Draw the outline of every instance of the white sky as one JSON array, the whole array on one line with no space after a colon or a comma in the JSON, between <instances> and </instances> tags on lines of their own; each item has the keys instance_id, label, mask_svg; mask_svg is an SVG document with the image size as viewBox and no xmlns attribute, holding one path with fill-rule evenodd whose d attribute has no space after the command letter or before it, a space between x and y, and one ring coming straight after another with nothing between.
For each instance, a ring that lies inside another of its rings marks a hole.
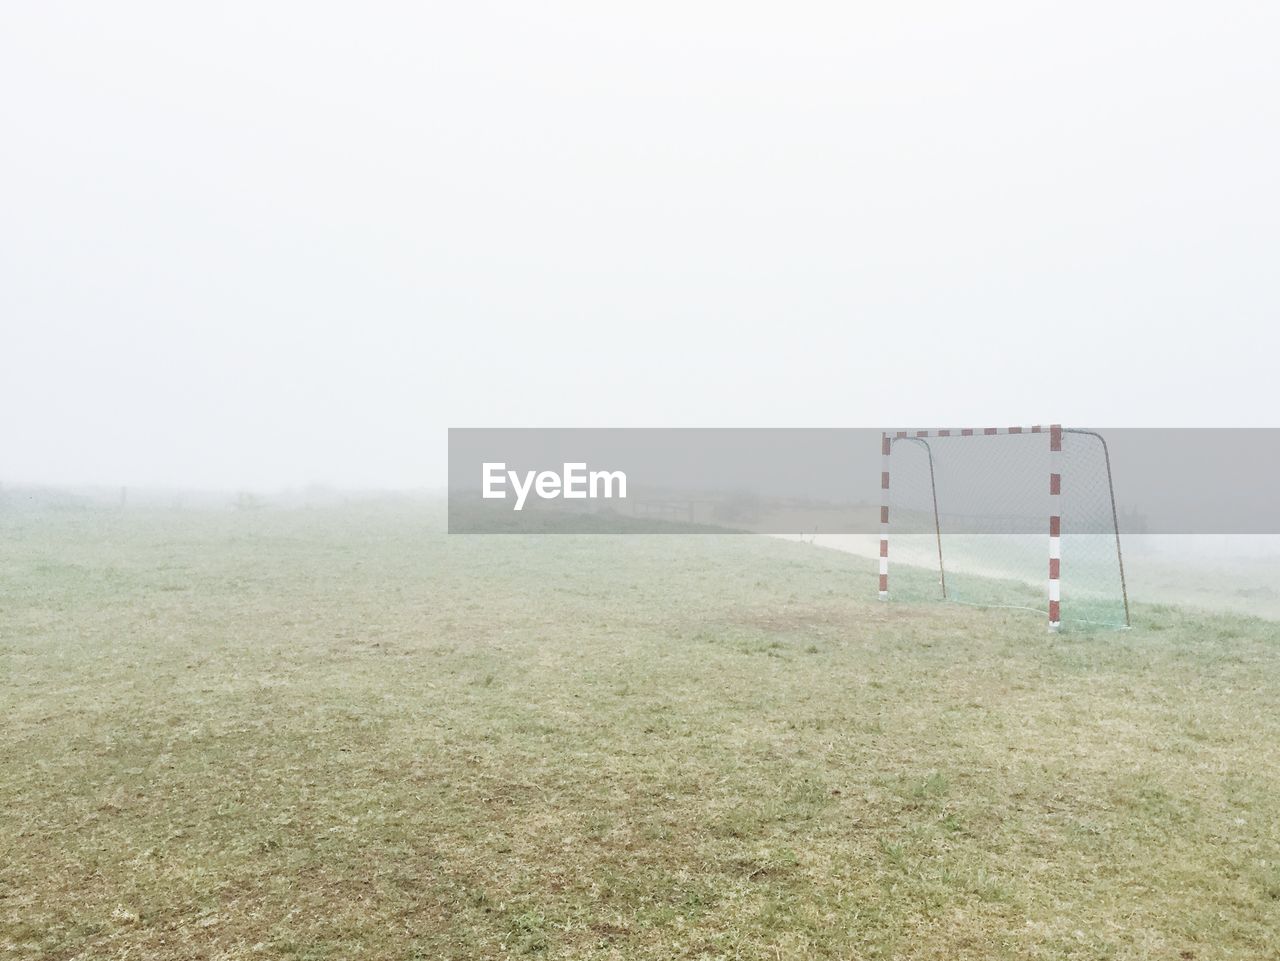
<instances>
[{"instance_id":1,"label":"white sky","mask_svg":"<svg viewBox=\"0 0 1280 961\"><path fill-rule=\"evenodd\" d=\"M312 482L419 487L443 482L446 426L895 426L1055 420L1103 426L1273 426L1280 312L1280 6L1273 3L975 3L312 4L8 3L0 11L0 480L269 487Z\"/></svg>"}]
</instances>

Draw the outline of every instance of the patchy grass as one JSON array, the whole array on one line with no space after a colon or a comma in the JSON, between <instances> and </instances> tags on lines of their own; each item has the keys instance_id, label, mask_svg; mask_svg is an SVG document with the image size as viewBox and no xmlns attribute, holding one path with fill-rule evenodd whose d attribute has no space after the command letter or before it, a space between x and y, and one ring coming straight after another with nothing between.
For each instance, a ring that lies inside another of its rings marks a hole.
<instances>
[{"instance_id":1,"label":"patchy grass","mask_svg":"<svg viewBox=\"0 0 1280 961\"><path fill-rule=\"evenodd\" d=\"M301 512L50 514L0 520L0 958L624 958L1201 959L1273 957L1280 930L1280 638L1273 623L1137 605L1132 632L1049 636L1037 615L956 607L883 605L874 600L873 560L757 537L445 537L436 510L364 508Z\"/></svg>"}]
</instances>

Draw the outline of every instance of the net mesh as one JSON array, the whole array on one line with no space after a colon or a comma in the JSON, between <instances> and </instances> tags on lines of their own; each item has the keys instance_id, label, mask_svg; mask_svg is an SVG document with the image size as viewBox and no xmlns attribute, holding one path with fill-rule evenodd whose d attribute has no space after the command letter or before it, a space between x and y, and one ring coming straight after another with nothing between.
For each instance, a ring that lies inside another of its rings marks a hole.
<instances>
[{"instance_id":1,"label":"net mesh","mask_svg":"<svg viewBox=\"0 0 1280 961\"><path fill-rule=\"evenodd\" d=\"M898 601L942 600L1047 613L1050 445L1048 432L893 439L890 460L890 596ZM1061 459L1061 615L1064 628L1123 627L1127 622L1105 446L1100 436L1086 431L1064 430Z\"/></svg>"}]
</instances>

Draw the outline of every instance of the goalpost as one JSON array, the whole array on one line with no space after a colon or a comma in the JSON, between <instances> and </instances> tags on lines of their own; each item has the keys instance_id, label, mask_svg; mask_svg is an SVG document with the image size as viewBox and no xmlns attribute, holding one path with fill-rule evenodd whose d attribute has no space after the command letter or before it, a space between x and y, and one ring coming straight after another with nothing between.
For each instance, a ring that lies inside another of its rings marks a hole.
<instances>
[{"instance_id":1,"label":"goalpost","mask_svg":"<svg viewBox=\"0 0 1280 961\"><path fill-rule=\"evenodd\" d=\"M1129 614L1109 453L1104 439L1097 432L1052 426L884 432L882 438L879 595L883 601L890 597L889 558L893 541L895 599L941 599L983 606L1031 610L1047 615L1050 630L1057 631L1065 624L1128 628Z\"/></svg>"}]
</instances>

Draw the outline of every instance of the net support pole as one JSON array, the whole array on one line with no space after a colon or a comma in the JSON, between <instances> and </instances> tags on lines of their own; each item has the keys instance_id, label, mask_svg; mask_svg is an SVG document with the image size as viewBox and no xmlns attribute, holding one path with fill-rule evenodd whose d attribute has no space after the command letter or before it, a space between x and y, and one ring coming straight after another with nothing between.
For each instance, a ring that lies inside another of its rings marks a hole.
<instances>
[{"instance_id":1,"label":"net support pole","mask_svg":"<svg viewBox=\"0 0 1280 961\"><path fill-rule=\"evenodd\" d=\"M1061 624L1060 606L1061 538L1062 431L1061 425L1052 425L1049 431L1050 443L1049 466L1049 568L1048 591L1048 626L1050 631L1059 631Z\"/></svg>"},{"instance_id":2,"label":"net support pole","mask_svg":"<svg viewBox=\"0 0 1280 961\"><path fill-rule=\"evenodd\" d=\"M887 432L882 434L882 457L879 558L879 597L882 601L888 599L889 505L890 464L891 438Z\"/></svg>"}]
</instances>

